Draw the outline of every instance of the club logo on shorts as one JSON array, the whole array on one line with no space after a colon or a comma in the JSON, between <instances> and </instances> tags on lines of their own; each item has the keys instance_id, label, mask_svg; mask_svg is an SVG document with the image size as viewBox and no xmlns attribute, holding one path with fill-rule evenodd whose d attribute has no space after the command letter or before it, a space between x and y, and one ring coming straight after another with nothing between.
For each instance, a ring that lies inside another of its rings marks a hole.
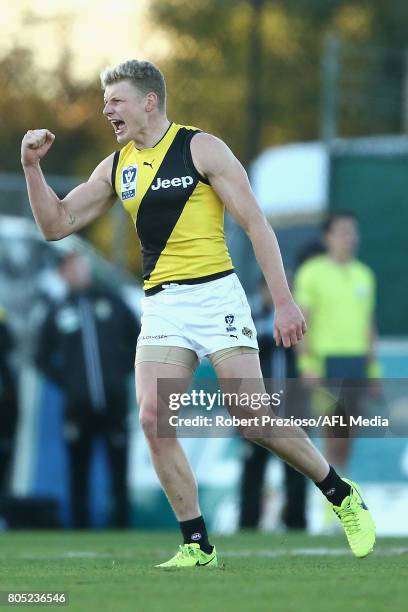
<instances>
[{"instance_id":1,"label":"club logo on shorts","mask_svg":"<svg viewBox=\"0 0 408 612\"><path fill-rule=\"evenodd\" d=\"M236 331L236 327L233 326L234 321L235 319L235 315L231 314L227 314L229 315L225 315L226 330L228 333L231 332Z\"/></svg>"},{"instance_id":2,"label":"club logo on shorts","mask_svg":"<svg viewBox=\"0 0 408 612\"><path fill-rule=\"evenodd\" d=\"M243 327L242 330L242 334L250 339L252 339L253 335L253 333L251 329L247 327Z\"/></svg>"},{"instance_id":3,"label":"club logo on shorts","mask_svg":"<svg viewBox=\"0 0 408 612\"><path fill-rule=\"evenodd\" d=\"M130 165L122 170L121 183L121 199L124 200L135 197L136 193L137 165Z\"/></svg>"}]
</instances>

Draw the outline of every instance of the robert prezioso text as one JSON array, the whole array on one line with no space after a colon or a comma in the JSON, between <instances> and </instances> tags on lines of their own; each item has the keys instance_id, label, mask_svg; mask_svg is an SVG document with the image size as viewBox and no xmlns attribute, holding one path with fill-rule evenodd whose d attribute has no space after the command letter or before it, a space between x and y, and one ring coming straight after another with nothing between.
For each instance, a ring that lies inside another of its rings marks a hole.
<instances>
[{"instance_id":1,"label":"robert prezioso text","mask_svg":"<svg viewBox=\"0 0 408 612\"><path fill-rule=\"evenodd\" d=\"M174 414L169 417L169 424L173 427L267 427L312 427L316 428L325 426L332 427L389 427L389 419L379 416L374 416L370 418L366 418L362 416L324 415L320 415L315 418L278 417L266 415L243 418L235 416L217 415L213 417L199 415L192 417L182 417Z\"/></svg>"}]
</instances>

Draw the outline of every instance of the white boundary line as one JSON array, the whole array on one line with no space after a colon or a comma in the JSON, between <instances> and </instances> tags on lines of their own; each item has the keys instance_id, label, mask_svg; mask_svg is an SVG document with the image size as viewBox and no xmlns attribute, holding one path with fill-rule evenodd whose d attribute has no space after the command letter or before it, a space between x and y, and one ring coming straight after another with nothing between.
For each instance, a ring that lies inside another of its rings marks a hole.
<instances>
[{"instance_id":1,"label":"white boundary line","mask_svg":"<svg viewBox=\"0 0 408 612\"><path fill-rule=\"evenodd\" d=\"M247 558L251 557L264 558L294 557L323 556L352 556L351 550L343 548L316 547L318 548L268 549L254 550L246 549L240 550L220 551L219 558ZM137 552L133 553L118 553L117 555L110 553L102 553L91 551L68 551L64 553L53 555L24 553L18 556L23 559L34 560L92 559L98 558L102 559L134 559L138 557ZM374 556L391 556L408 555L408 547L397 547L383 548L379 547L374 549ZM160 551L153 548L152 556L168 554L168 550Z\"/></svg>"}]
</instances>

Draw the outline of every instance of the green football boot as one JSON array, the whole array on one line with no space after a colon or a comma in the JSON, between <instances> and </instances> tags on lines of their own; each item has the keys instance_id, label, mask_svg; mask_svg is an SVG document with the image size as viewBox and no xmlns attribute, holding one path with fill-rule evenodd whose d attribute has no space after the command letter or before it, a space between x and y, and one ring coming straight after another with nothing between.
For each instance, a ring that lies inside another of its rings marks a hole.
<instances>
[{"instance_id":1,"label":"green football boot","mask_svg":"<svg viewBox=\"0 0 408 612\"><path fill-rule=\"evenodd\" d=\"M209 554L208 554L201 550L199 544L195 543L181 544L177 553L168 561L155 566L158 568L185 568L198 566L214 567L218 566L217 556L215 547L213 547L213 551Z\"/></svg>"},{"instance_id":2,"label":"green football boot","mask_svg":"<svg viewBox=\"0 0 408 612\"><path fill-rule=\"evenodd\" d=\"M375 525L372 517L365 504L360 491L355 483L347 479L342 479L351 486L351 494L345 498L340 506L333 506L333 510L339 518L346 534L349 544L354 555L359 558L367 556L373 549L375 542Z\"/></svg>"}]
</instances>

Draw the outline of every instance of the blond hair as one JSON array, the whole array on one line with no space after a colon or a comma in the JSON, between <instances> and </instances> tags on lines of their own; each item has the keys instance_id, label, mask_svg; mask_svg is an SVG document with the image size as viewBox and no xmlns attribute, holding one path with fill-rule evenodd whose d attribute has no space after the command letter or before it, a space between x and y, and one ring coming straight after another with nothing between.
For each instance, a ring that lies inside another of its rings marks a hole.
<instances>
[{"instance_id":1,"label":"blond hair","mask_svg":"<svg viewBox=\"0 0 408 612\"><path fill-rule=\"evenodd\" d=\"M158 103L158 109L164 113L166 105L166 86L164 77L159 68L152 63L147 61L129 60L113 67L107 68L100 74L102 89L109 85L122 80L129 80L136 86L140 93L144 95L153 92L157 95Z\"/></svg>"}]
</instances>

